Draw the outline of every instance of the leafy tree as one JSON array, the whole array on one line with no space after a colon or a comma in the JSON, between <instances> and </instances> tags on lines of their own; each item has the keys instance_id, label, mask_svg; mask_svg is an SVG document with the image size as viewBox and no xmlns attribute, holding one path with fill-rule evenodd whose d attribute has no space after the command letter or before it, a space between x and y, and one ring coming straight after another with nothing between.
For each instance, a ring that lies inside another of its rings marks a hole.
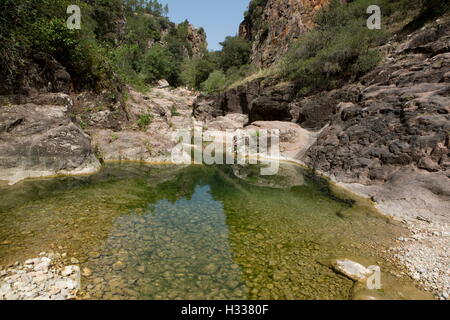
<instances>
[{"instance_id":1,"label":"leafy tree","mask_svg":"<svg viewBox=\"0 0 450 320\"><path fill-rule=\"evenodd\" d=\"M220 63L223 70L225 71L232 67L239 67L246 64L250 63L250 56L252 51L250 42L237 36L232 37L228 36L221 44L222 48L221 55L221 59Z\"/></svg>"},{"instance_id":2,"label":"leafy tree","mask_svg":"<svg viewBox=\"0 0 450 320\"><path fill-rule=\"evenodd\" d=\"M202 83L201 88L204 91L208 93L212 93L212 92L224 89L227 81L226 76L223 71L219 70L216 70L211 73L206 81Z\"/></svg>"},{"instance_id":3,"label":"leafy tree","mask_svg":"<svg viewBox=\"0 0 450 320\"><path fill-rule=\"evenodd\" d=\"M149 49L146 53L143 59L142 68L142 72L144 76L146 82L151 83L161 79L173 79L176 75L176 67L174 63L174 59L170 51L166 48L160 45L156 45Z\"/></svg>"},{"instance_id":4,"label":"leafy tree","mask_svg":"<svg viewBox=\"0 0 450 320\"><path fill-rule=\"evenodd\" d=\"M181 77L183 83L193 88L200 89L203 82L207 80L210 74L215 70L219 68L219 59L218 52L205 52L203 56L191 59L186 59L184 63L183 62Z\"/></svg>"}]
</instances>

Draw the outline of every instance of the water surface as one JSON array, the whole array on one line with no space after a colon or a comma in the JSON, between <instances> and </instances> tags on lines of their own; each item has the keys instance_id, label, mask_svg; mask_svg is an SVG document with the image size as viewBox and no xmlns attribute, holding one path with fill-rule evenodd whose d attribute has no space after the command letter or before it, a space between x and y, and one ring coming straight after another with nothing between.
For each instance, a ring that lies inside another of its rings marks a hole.
<instances>
[{"instance_id":1,"label":"water surface","mask_svg":"<svg viewBox=\"0 0 450 320\"><path fill-rule=\"evenodd\" d=\"M67 177L54 179L27 181L12 187L1 187L0 192L0 266L36 256L43 251L67 253L67 263L72 258L79 260L82 268L88 268L92 274L82 278L81 298L92 299L351 299L354 292L354 283L345 277L337 274L330 267L330 260L337 258L350 258L367 265L379 265L383 271L384 288L370 294L387 298L427 298L407 280L390 276L391 271L398 272L384 252L405 229L378 214L371 208L332 194L327 184L301 168L287 164L282 166L278 176L261 178L257 167L156 166L131 164L110 164L97 174L87 177Z\"/></svg>"}]
</instances>

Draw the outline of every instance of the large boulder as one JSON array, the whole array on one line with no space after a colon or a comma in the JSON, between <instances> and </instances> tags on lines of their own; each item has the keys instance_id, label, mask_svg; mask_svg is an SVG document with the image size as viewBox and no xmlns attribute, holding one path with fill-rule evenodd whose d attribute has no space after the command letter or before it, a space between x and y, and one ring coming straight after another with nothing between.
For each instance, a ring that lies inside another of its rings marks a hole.
<instances>
[{"instance_id":1,"label":"large boulder","mask_svg":"<svg viewBox=\"0 0 450 320\"><path fill-rule=\"evenodd\" d=\"M373 271L369 269L358 263L348 259L343 259L341 260L337 260L333 262L333 269L338 272L342 274L355 281L363 282L367 280L367 278L373 274Z\"/></svg>"},{"instance_id":2,"label":"large boulder","mask_svg":"<svg viewBox=\"0 0 450 320\"><path fill-rule=\"evenodd\" d=\"M281 156L295 160L301 160L307 151L316 141L318 133L309 131L292 122L272 121L257 121L246 127L245 130L279 130L279 139Z\"/></svg>"},{"instance_id":3,"label":"large boulder","mask_svg":"<svg viewBox=\"0 0 450 320\"><path fill-rule=\"evenodd\" d=\"M242 129L248 122L248 116L243 114L237 113L230 113L225 116L221 116L214 119L208 122L206 122L206 126L208 130L224 131Z\"/></svg>"},{"instance_id":4,"label":"large boulder","mask_svg":"<svg viewBox=\"0 0 450 320\"><path fill-rule=\"evenodd\" d=\"M49 176L63 174L84 174L91 173L97 170L100 164L92 152L90 137L85 134L82 129L71 121L69 110L72 104L70 97L63 94L48 94L31 99L29 103L18 105L9 104L0 106L0 180L5 180L12 184L25 178Z\"/></svg>"},{"instance_id":5,"label":"large boulder","mask_svg":"<svg viewBox=\"0 0 450 320\"><path fill-rule=\"evenodd\" d=\"M133 161L156 162L167 162L171 161L171 152L176 143L172 141L170 133L166 131L161 133L155 132L145 132L133 130L126 130L115 132L111 130L100 129L91 131L94 147L102 161Z\"/></svg>"}]
</instances>

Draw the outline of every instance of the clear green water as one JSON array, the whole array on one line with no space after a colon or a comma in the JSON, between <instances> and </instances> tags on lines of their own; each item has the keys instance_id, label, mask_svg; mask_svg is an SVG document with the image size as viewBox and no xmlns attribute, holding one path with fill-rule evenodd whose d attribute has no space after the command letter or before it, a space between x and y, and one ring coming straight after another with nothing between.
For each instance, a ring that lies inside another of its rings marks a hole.
<instances>
[{"instance_id":1,"label":"clear green water","mask_svg":"<svg viewBox=\"0 0 450 320\"><path fill-rule=\"evenodd\" d=\"M73 257L79 260L82 268L89 268L93 274L82 278L82 298L95 299L351 299L353 292L353 281L332 271L328 263L335 258L350 258L367 265L377 264L383 269L384 288L372 294L388 298L428 298L403 279L395 279L388 273L395 269L383 253L404 230L367 207L355 205L352 201L339 199L331 194L327 185L299 167L283 164L279 176L260 178L255 167L216 167L194 166L185 167L113 164L105 166L100 173L87 177L71 177L23 182L17 186L0 188L0 266L36 256L42 251L67 253L67 263Z\"/></svg>"}]
</instances>

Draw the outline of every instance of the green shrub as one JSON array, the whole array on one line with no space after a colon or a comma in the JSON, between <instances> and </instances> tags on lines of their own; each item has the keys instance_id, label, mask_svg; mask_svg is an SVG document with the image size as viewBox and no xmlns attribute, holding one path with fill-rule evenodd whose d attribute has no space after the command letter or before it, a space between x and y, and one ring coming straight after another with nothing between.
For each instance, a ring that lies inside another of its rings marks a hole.
<instances>
[{"instance_id":1,"label":"green shrub","mask_svg":"<svg viewBox=\"0 0 450 320\"><path fill-rule=\"evenodd\" d=\"M220 65L222 70L226 71L233 67L239 67L246 64L250 64L250 58L252 50L251 42L241 38L237 36L233 37L228 36L221 44L222 45L222 49L220 57Z\"/></svg>"},{"instance_id":2,"label":"green shrub","mask_svg":"<svg viewBox=\"0 0 450 320\"><path fill-rule=\"evenodd\" d=\"M182 83L192 88L199 89L202 83L207 80L209 76L213 71L219 67L217 60L217 54L213 52L206 52L201 58L185 59L182 65L181 78Z\"/></svg>"},{"instance_id":3,"label":"green shrub","mask_svg":"<svg viewBox=\"0 0 450 320\"><path fill-rule=\"evenodd\" d=\"M137 122L136 122L139 127L141 130L145 130L151 122L153 117L149 114L143 114L138 118Z\"/></svg>"},{"instance_id":4,"label":"green shrub","mask_svg":"<svg viewBox=\"0 0 450 320\"><path fill-rule=\"evenodd\" d=\"M223 47L221 51L207 52L200 58L186 59L182 67L181 78L183 83L189 87L210 92L220 90L233 83L247 76L251 73L255 71L253 66L249 63L250 59L251 47L250 42L236 37L227 37L225 41L221 43Z\"/></svg>"},{"instance_id":5,"label":"green shrub","mask_svg":"<svg viewBox=\"0 0 450 320\"><path fill-rule=\"evenodd\" d=\"M174 117L182 115L180 114L175 106L174 105L171 109L171 116Z\"/></svg>"},{"instance_id":6,"label":"green shrub","mask_svg":"<svg viewBox=\"0 0 450 320\"><path fill-rule=\"evenodd\" d=\"M226 76L223 71L219 70L216 70L211 73L206 81L201 84L201 89L206 92L209 93L224 89L227 81Z\"/></svg>"},{"instance_id":7,"label":"green shrub","mask_svg":"<svg viewBox=\"0 0 450 320\"><path fill-rule=\"evenodd\" d=\"M233 67L227 70L226 75L226 85L228 86L240 80L245 78L255 72L256 72L256 69L254 65L250 64L245 64L239 67Z\"/></svg>"},{"instance_id":8,"label":"green shrub","mask_svg":"<svg viewBox=\"0 0 450 320\"><path fill-rule=\"evenodd\" d=\"M141 70L143 75L146 82L151 83L161 79L170 79L174 77L177 71L173 56L170 51L166 48L159 45L155 45L144 54Z\"/></svg>"},{"instance_id":9,"label":"green shrub","mask_svg":"<svg viewBox=\"0 0 450 320\"><path fill-rule=\"evenodd\" d=\"M330 5L319 12L316 18L317 28L301 37L290 49L284 58L281 65L282 75L287 79L296 81L300 87L300 95L308 94L317 90L330 89L340 86L349 80L353 80L376 67L381 60L381 55L371 47L382 44L387 38L387 33L382 30L369 30L366 26L366 9L371 4L383 5L386 1L366 0L361 0L345 5L338 0L334 0Z\"/></svg>"}]
</instances>

